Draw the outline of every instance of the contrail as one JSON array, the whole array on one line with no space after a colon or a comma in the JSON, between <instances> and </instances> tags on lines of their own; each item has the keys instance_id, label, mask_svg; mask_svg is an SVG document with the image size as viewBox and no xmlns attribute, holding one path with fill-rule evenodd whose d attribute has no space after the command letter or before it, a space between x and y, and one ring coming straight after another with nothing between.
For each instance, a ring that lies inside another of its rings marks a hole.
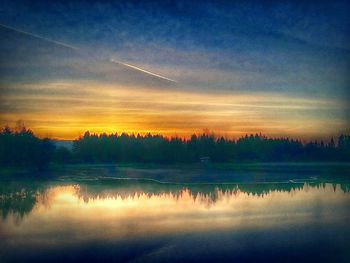
<instances>
[{"instance_id":1,"label":"contrail","mask_svg":"<svg viewBox=\"0 0 350 263\"><path fill-rule=\"evenodd\" d=\"M68 44L50 39L39 35L24 31L10 26L6 25L0 23L0 26L4 28L12 30L16 32L31 36L39 39L44 40L48 42L50 42L64 47L75 50L78 50L78 48Z\"/></svg>"},{"instance_id":2,"label":"contrail","mask_svg":"<svg viewBox=\"0 0 350 263\"><path fill-rule=\"evenodd\" d=\"M48 38L32 33L25 31L0 23L0 26L7 29L20 33L49 42L50 42L63 47L78 51L81 49L72 45L57 41ZM112 59L109 60L109 61L135 70L154 76L158 78L177 83L177 81L158 74L154 73L151 72L136 66L119 61Z\"/></svg>"},{"instance_id":3,"label":"contrail","mask_svg":"<svg viewBox=\"0 0 350 263\"><path fill-rule=\"evenodd\" d=\"M118 64L134 69L145 73L156 77L170 81L176 83L178 83L178 81L174 80L158 74L154 73L151 72L143 69L136 66L119 61L112 59L110 59L110 62Z\"/></svg>"}]
</instances>

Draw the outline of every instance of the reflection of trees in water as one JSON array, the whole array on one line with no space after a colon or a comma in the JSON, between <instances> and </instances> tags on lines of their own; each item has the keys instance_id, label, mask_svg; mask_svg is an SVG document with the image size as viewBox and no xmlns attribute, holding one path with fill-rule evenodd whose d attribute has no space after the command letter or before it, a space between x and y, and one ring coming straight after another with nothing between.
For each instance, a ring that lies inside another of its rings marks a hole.
<instances>
[{"instance_id":1,"label":"reflection of trees in water","mask_svg":"<svg viewBox=\"0 0 350 263\"><path fill-rule=\"evenodd\" d=\"M342 183L344 184L340 184L341 190L346 193L350 192L350 183Z\"/></svg>"},{"instance_id":2,"label":"reflection of trees in water","mask_svg":"<svg viewBox=\"0 0 350 263\"><path fill-rule=\"evenodd\" d=\"M136 198L142 195L148 198L154 196L171 195L175 198L180 198L187 195L194 200L199 199L204 200L209 203L214 203L223 196L235 196L240 193L244 193L250 195L263 197L275 192L286 192L305 191L309 188L326 189L326 183L318 183L314 182L310 183L261 183L257 184L253 183L242 184L202 185L161 184L153 183L149 183L121 182L116 185L110 185L96 182L77 185L69 185L74 191L74 195L86 202L90 200L109 198ZM58 191L52 191L61 187L63 191L66 186L55 186L46 188L38 187L27 189L24 188L0 193L0 215L5 220L10 214L14 215L16 220L20 221L23 217L31 212L37 203L47 206L50 202L51 194ZM344 193L350 193L350 183L341 183L339 184L332 184L334 191L341 191Z\"/></svg>"},{"instance_id":3,"label":"reflection of trees in water","mask_svg":"<svg viewBox=\"0 0 350 263\"><path fill-rule=\"evenodd\" d=\"M19 219L23 217L25 215L31 212L33 208L37 201L36 195L33 193L24 189L20 190L22 191L5 194L0 195L0 212L2 219L6 219L10 213L15 214L18 218Z\"/></svg>"},{"instance_id":4,"label":"reflection of trees in water","mask_svg":"<svg viewBox=\"0 0 350 263\"><path fill-rule=\"evenodd\" d=\"M306 190L306 188L326 189L326 183L306 183L302 182L298 183L256 183L234 184L209 185L207 184L188 185L156 184L136 184L136 186L127 182L117 186L108 188L93 184L82 184L77 192L78 197L87 202L92 199L115 198L134 198L142 194L144 194L150 197L156 195L171 194L175 197L179 197L183 194L184 190L189 191L190 196L195 199L199 196L209 197L214 203L221 194L235 195L241 193L245 193L249 195L254 195L263 197L273 192L293 192ZM333 184L334 190L337 185L341 186L336 190L340 190L345 193L350 192L350 184L344 183L339 184Z\"/></svg>"},{"instance_id":5,"label":"reflection of trees in water","mask_svg":"<svg viewBox=\"0 0 350 263\"><path fill-rule=\"evenodd\" d=\"M2 219L6 219L9 215L14 214L16 222L20 222L24 216L30 213L38 202L38 198L44 194L47 189L46 183L42 182L32 182L17 180L19 181L13 181L2 183L0 189L0 215Z\"/></svg>"}]
</instances>

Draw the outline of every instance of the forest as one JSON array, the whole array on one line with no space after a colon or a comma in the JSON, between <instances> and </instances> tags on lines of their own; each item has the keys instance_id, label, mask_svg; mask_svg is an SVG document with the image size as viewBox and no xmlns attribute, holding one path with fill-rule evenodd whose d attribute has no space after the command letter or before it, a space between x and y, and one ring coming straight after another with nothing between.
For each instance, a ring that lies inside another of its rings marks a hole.
<instances>
[{"instance_id":1,"label":"forest","mask_svg":"<svg viewBox=\"0 0 350 263\"><path fill-rule=\"evenodd\" d=\"M31 167L39 169L46 169L50 163L64 164L83 163L156 163L160 164L199 163L218 162L216 163L261 162L343 162L350 161L350 135L340 135L335 141L332 137L327 143L320 141L312 141L304 143L300 140L285 138L272 138L259 134L247 135L236 140L232 139L227 139L210 134L193 135L188 139L173 137L169 138L161 135L153 135L149 133L145 135L123 134L94 134L87 131L84 135L74 140L71 149L66 147L57 147L53 140L46 138L38 138L30 129L24 128L17 130L5 127L0 130L0 163L2 167Z\"/></svg>"}]
</instances>

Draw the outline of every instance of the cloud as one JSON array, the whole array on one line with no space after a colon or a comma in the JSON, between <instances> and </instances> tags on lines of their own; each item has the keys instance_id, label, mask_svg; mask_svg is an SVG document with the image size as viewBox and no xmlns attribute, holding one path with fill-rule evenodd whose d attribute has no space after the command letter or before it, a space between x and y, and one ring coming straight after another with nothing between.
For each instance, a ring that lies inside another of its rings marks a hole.
<instances>
[{"instance_id":1,"label":"cloud","mask_svg":"<svg viewBox=\"0 0 350 263\"><path fill-rule=\"evenodd\" d=\"M34 126L42 132L50 130L69 137L69 130L57 121L57 127L49 117L61 119L77 133L87 129L124 129L131 131L151 129L156 132L156 124L165 132L180 131L185 135L191 128L195 130L205 128L207 122L209 127L230 134L262 130L276 134L301 134L303 130L312 135L328 134L348 128L348 122L344 116L348 114L349 82L348 72L350 57L349 49L345 42L348 37L348 5L335 2L320 4L273 3L269 5L262 5L252 2L213 3L209 1L199 5L183 2L172 6L166 3L150 2L138 4L127 2L99 2L91 4L73 1L68 5L58 2L53 5L5 1L0 8L1 23L9 24L26 32L30 32L80 48L80 53L59 44L50 44L39 39L1 29L0 59L0 76L1 80L0 107L4 114L3 123L13 121L17 118L35 119ZM120 64L110 63L110 58L115 58ZM177 120L183 120L184 126L180 125ZM90 123L88 116L93 117Z\"/></svg>"},{"instance_id":2,"label":"cloud","mask_svg":"<svg viewBox=\"0 0 350 263\"><path fill-rule=\"evenodd\" d=\"M65 48L71 49L75 51L81 51L80 48L73 46L69 44L54 40L48 38L40 35L25 31L22 30L8 25L2 24L0 22L0 27L22 34L36 38L42 40L52 43ZM173 82L177 83L177 81L158 74L154 73L131 64L127 63L111 58L110 57L109 62L115 63L122 66L127 67L140 72L150 75L154 77Z\"/></svg>"},{"instance_id":3,"label":"cloud","mask_svg":"<svg viewBox=\"0 0 350 263\"><path fill-rule=\"evenodd\" d=\"M201 132L203 128L208 128L219 134L230 136L238 136L250 132L264 132L271 135L306 136L331 135L335 130L344 131L349 128L343 113L348 110L347 104L340 104L338 100L287 96L276 93L226 92L204 92L180 90L150 89L138 86L127 86L95 81L66 81L39 83L19 83L14 86L9 82L1 88L2 98L0 105L1 118L0 125L15 123L19 119L24 120L26 124L41 134L51 133L58 137L73 138L87 130L99 132L149 132L188 136L194 132ZM67 127L71 127L70 133Z\"/></svg>"}]
</instances>

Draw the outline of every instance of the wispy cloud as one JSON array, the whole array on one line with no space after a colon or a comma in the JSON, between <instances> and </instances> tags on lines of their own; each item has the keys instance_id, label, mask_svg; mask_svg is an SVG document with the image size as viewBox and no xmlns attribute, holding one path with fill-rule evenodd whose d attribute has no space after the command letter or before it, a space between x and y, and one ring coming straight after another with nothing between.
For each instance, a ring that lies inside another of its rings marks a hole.
<instances>
[{"instance_id":1,"label":"wispy cloud","mask_svg":"<svg viewBox=\"0 0 350 263\"><path fill-rule=\"evenodd\" d=\"M318 4L285 2L266 5L240 1L220 3L207 2L197 5L187 1L177 1L176 5L154 1L140 2L102 2L88 3L74 1L67 5L60 2L50 5L42 2L39 7L32 3L4 0L0 9L1 22L0 67L1 86L0 95L1 123L12 123L18 119L24 119L42 134L49 132L58 137L73 137L87 129L98 131L145 131L186 134L199 131L204 127L233 137L248 132L265 132L272 135L289 135L322 136L349 130L349 44L349 3L334 1Z\"/></svg>"},{"instance_id":2,"label":"wispy cloud","mask_svg":"<svg viewBox=\"0 0 350 263\"><path fill-rule=\"evenodd\" d=\"M8 25L2 24L0 22L0 27L1 27L23 34L39 39L55 44L60 46L78 51L83 51L80 48L73 46L69 44L54 40L40 35L25 31L22 30ZM111 58L110 57L109 62L110 62L118 64L132 69L140 72L145 73L154 77L173 82L177 83L177 81L158 74L149 71L141 68L137 66L127 63Z\"/></svg>"},{"instance_id":3,"label":"wispy cloud","mask_svg":"<svg viewBox=\"0 0 350 263\"><path fill-rule=\"evenodd\" d=\"M76 47L69 44L58 41L42 36L30 32L24 31L22 30L8 25L2 24L0 22L0 27L2 27L16 32L19 33L23 34L36 38L52 43L63 47L75 50L76 50L80 49Z\"/></svg>"},{"instance_id":4,"label":"wispy cloud","mask_svg":"<svg viewBox=\"0 0 350 263\"><path fill-rule=\"evenodd\" d=\"M137 70L155 77L163 79L169 81L177 83L177 81L166 77L149 71L136 66L113 59L110 59L110 62L125 66L131 68L135 70Z\"/></svg>"},{"instance_id":5,"label":"wispy cloud","mask_svg":"<svg viewBox=\"0 0 350 263\"><path fill-rule=\"evenodd\" d=\"M45 135L49 133L61 138L73 138L87 130L98 132L128 132L143 133L150 132L171 135L177 134L183 136L188 136L194 132L201 132L205 127L219 134L231 137L235 137L251 132L262 132L272 135L281 135L310 137L329 136L333 134L335 129L339 131L346 131L350 128L346 123L343 113L348 109L346 104L339 104L337 100L286 96L276 93L251 93L243 92L234 94L228 93L190 91L179 90L152 89L136 86L128 86L92 81L66 81L57 82L17 84L17 86L6 85L0 90L3 95L0 111L2 118L0 125L13 124L20 119L40 134Z\"/></svg>"}]
</instances>

